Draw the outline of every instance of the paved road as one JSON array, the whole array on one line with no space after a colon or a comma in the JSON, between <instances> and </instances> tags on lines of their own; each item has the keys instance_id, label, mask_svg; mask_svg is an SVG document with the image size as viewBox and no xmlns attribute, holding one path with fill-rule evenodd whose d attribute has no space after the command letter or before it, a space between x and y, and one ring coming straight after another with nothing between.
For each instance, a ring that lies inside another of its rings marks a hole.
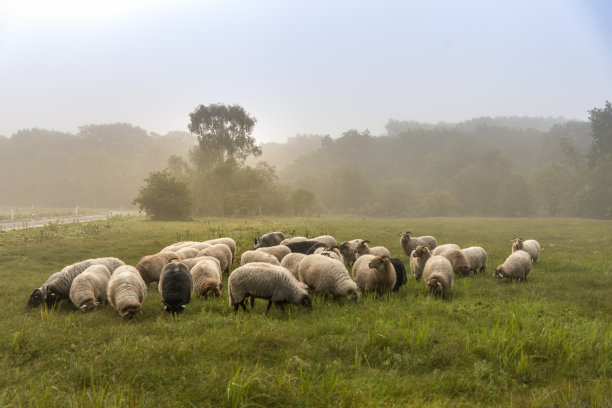
<instances>
[{"instance_id":1,"label":"paved road","mask_svg":"<svg viewBox=\"0 0 612 408\"><path fill-rule=\"evenodd\" d=\"M72 216L64 216L13 220L4 220L0 221L0 230L2 231L34 227L41 227L51 222L60 224L78 222L84 222L101 220L105 220L111 216L120 215L137 215L137 212L123 211L114 211L109 213L92 215Z\"/></svg>"}]
</instances>

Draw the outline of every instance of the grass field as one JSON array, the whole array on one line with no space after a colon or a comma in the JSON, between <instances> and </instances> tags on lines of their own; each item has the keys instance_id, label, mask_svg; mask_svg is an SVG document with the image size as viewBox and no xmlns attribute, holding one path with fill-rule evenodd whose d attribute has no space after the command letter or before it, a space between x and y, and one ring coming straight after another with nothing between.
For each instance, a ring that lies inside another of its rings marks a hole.
<instances>
[{"instance_id":1,"label":"grass field","mask_svg":"<svg viewBox=\"0 0 612 408\"><path fill-rule=\"evenodd\" d=\"M84 224L51 225L41 228L0 233L0 392L0 406L81 407L176 406L339 406L414 406L612 407L612 221L566 219L429 219L289 218L209 219L183 223L152 223L136 216ZM397 294L364 296L360 304L314 297L312 311L291 306L284 313L275 307L265 316L266 301L259 301L252 312L233 314L225 290L221 299L193 299L182 315L174 317L164 313L155 284L150 285L141 316L127 322L109 305L86 315L66 304L52 310L25 308L29 296L49 275L67 264L91 257L116 256L133 265L145 254L154 253L172 242L230 236L238 242L237 259L261 233L282 230L289 236L331 234L339 240L362 238L386 247L407 262L399 247L399 232L410 230L416 235L435 235L439 243L483 246L489 254L488 274L456 280L454 290L446 300L427 295L423 282L412 279ZM510 253L510 240L516 236L537 239L542 245L541 255L526 283L496 282L491 276L492 269Z\"/></svg>"}]
</instances>

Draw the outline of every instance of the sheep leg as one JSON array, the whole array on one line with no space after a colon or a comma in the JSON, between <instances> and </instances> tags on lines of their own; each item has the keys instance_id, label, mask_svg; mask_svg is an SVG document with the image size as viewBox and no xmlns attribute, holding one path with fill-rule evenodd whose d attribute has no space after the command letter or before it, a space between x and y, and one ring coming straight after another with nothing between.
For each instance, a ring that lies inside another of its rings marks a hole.
<instances>
[{"instance_id":1,"label":"sheep leg","mask_svg":"<svg viewBox=\"0 0 612 408\"><path fill-rule=\"evenodd\" d=\"M245 305L245 301L243 300L240 304L240 305L244 311L245 312L247 312L247 309Z\"/></svg>"},{"instance_id":2,"label":"sheep leg","mask_svg":"<svg viewBox=\"0 0 612 408\"><path fill-rule=\"evenodd\" d=\"M266 310L265 314L266 313L267 314L271 307L273 303L270 299L268 302L268 304Z\"/></svg>"},{"instance_id":3,"label":"sheep leg","mask_svg":"<svg viewBox=\"0 0 612 408\"><path fill-rule=\"evenodd\" d=\"M250 298L250 302L251 308L254 308L254 305L255 299L252 295Z\"/></svg>"}]
</instances>

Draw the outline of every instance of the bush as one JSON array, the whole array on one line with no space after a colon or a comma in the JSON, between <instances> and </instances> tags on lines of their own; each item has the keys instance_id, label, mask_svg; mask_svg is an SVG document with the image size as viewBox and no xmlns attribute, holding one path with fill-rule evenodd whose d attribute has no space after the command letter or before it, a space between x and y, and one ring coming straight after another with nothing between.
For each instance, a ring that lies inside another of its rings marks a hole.
<instances>
[{"instance_id":1,"label":"bush","mask_svg":"<svg viewBox=\"0 0 612 408\"><path fill-rule=\"evenodd\" d=\"M134 199L133 204L138 206L141 211L145 211L150 218L154 220L184 220L190 217L192 205L192 201L190 192L186 183L171 175L167 170L151 172L145 180L146 185L140 188L138 196Z\"/></svg>"}]
</instances>

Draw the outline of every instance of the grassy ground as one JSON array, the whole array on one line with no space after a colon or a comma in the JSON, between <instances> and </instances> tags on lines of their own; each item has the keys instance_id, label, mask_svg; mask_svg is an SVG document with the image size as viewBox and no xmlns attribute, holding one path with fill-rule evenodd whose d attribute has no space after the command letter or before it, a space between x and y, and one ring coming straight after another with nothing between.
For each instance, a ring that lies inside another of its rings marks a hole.
<instances>
[{"instance_id":1,"label":"grassy ground","mask_svg":"<svg viewBox=\"0 0 612 408\"><path fill-rule=\"evenodd\" d=\"M0 391L0 406L70 406L74 407L181 406L527 406L611 407L612 403L612 300L612 222L587 220L491 219L303 219L299 218L213 219L182 223L151 223L139 218L119 218L87 224L51 225L43 228L0 233ZM30 293L52 273L73 262L91 257L116 256L131 264L173 242L186 239L203 240L221 236L232 236L238 243L237 257L252 246L253 237L276 229L292 235L332 234L339 240L362 238L388 247L394 255L407 260L399 248L399 232L410 230L417 235L432 234L442 243L453 242L462 246L481 245L489 252L488 274L458 280L448 300L428 296L423 283L411 279L397 294L365 296L359 304L315 297L311 311L292 306L284 313L274 307L266 317L264 301L258 301L253 312L234 314L228 305L227 292L219 299L193 299L183 314L174 318L164 313L155 284L150 286L141 317L124 322L110 305L86 315L65 304L54 310L24 308ZM489 272L509 254L512 237L536 238L542 245L541 257L526 283L495 282Z\"/></svg>"}]
</instances>

